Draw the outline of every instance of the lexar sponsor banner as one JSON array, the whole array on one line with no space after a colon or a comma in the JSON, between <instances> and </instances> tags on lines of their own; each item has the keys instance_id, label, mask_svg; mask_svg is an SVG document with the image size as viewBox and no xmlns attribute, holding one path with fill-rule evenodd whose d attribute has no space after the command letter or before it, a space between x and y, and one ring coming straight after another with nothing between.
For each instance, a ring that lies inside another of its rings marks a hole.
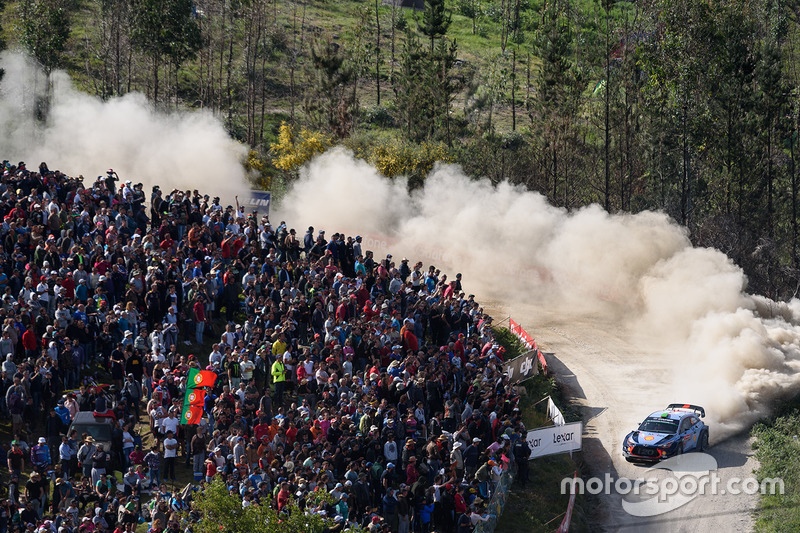
<instances>
[{"instance_id":1,"label":"lexar sponsor banner","mask_svg":"<svg viewBox=\"0 0 800 533\"><path fill-rule=\"evenodd\" d=\"M531 450L531 454L530 459L550 455L580 450L582 443L582 422L576 422L562 425L535 429L528 431L526 439Z\"/></svg>"}]
</instances>

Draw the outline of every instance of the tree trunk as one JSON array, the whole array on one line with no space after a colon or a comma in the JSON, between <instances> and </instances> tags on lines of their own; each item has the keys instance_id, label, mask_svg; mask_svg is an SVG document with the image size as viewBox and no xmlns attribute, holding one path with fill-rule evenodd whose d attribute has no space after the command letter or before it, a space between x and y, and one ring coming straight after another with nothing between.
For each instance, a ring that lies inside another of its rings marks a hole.
<instances>
[{"instance_id":1,"label":"tree trunk","mask_svg":"<svg viewBox=\"0 0 800 533\"><path fill-rule=\"evenodd\" d=\"M768 113L768 120L767 143L766 149L767 163L767 229L770 239L774 238L774 177L773 173L772 148L773 125L771 104Z\"/></svg>"},{"instance_id":2,"label":"tree trunk","mask_svg":"<svg viewBox=\"0 0 800 533\"><path fill-rule=\"evenodd\" d=\"M512 84L511 88L512 110L512 131L516 131L516 99L515 95L516 83L516 47L512 51L512 71L511 80Z\"/></svg>"},{"instance_id":3,"label":"tree trunk","mask_svg":"<svg viewBox=\"0 0 800 533\"><path fill-rule=\"evenodd\" d=\"M476 23L477 11L476 0L471 0L472 14L472 34L475 35L476 33Z\"/></svg>"},{"instance_id":4,"label":"tree trunk","mask_svg":"<svg viewBox=\"0 0 800 533\"><path fill-rule=\"evenodd\" d=\"M687 95L684 93L684 101L682 109L682 182L681 221L682 224L688 226L689 222L689 216L691 193L689 178L688 130L687 118L688 104L686 101Z\"/></svg>"},{"instance_id":5,"label":"tree trunk","mask_svg":"<svg viewBox=\"0 0 800 533\"><path fill-rule=\"evenodd\" d=\"M234 44L234 39L232 35L229 41L229 46L228 59L226 69L226 93L228 110L227 111L227 122L229 131L232 131L233 125L232 126L233 108L231 81L232 75L232 59ZM234 24L233 10L230 10L231 18L231 23L230 27L233 28Z\"/></svg>"},{"instance_id":6,"label":"tree trunk","mask_svg":"<svg viewBox=\"0 0 800 533\"><path fill-rule=\"evenodd\" d=\"M604 162L604 205L607 212L611 212L611 206L610 202L611 196L611 180L610 157L610 92L611 74L609 66L610 62L610 31L609 22L610 16L606 7L606 52L605 56L606 66L606 82L604 94Z\"/></svg>"},{"instance_id":7,"label":"tree trunk","mask_svg":"<svg viewBox=\"0 0 800 533\"><path fill-rule=\"evenodd\" d=\"M114 57L114 86L116 94L119 95L121 90L121 54L120 31L121 23L118 11L116 9L113 20L114 22L112 29L114 33L115 52Z\"/></svg>"},{"instance_id":8,"label":"tree trunk","mask_svg":"<svg viewBox=\"0 0 800 533\"><path fill-rule=\"evenodd\" d=\"M791 224L792 230L791 259L793 268L798 268L798 223L797 210L798 182L796 172L795 143L799 132L798 127L798 117L796 114L794 127L790 133L790 157L791 197ZM797 112L800 113L800 108Z\"/></svg>"},{"instance_id":9,"label":"tree trunk","mask_svg":"<svg viewBox=\"0 0 800 533\"><path fill-rule=\"evenodd\" d=\"M392 0L391 23L391 55L390 78L390 83L394 89L394 76L395 60L396 22L396 18L397 0Z\"/></svg>"},{"instance_id":10,"label":"tree trunk","mask_svg":"<svg viewBox=\"0 0 800 533\"><path fill-rule=\"evenodd\" d=\"M376 12L375 10L376 24L376 86L377 106L380 106L381 102L380 68L381 56L381 44L380 40L381 32L379 10L380 0L375 0L375 4Z\"/></svg>"},{"instance_id":11,"label":"tree trunk","mask_svg":"<svg viewBox=\"0 0 800 533\"><path fill-rule=\"evenodd\" d=\"M157 56L153 55L153 102L156 107L158 103L159 70L159 64Z\"/></svg>"},{"instance_id":12,"label":"tree trunk","mask_svg":"<svg viewBox=\"0 0 800 533\"><path fill-rule=\"evenodd\" d=\"M217 93L217 97L216 110L221 112L222 108L223 88L224 54L225 54L225 41L228 33L227 28L227 0L222 0L222 8L220 20L221 22L221 29L219 55L219 64L218 79L219 87Z\"/></svg>"}]
</instances>

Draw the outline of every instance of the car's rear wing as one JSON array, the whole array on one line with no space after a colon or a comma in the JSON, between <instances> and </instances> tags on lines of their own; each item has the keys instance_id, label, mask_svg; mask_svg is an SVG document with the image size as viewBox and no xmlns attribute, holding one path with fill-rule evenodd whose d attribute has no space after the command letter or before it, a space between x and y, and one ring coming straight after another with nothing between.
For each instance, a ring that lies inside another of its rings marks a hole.
<instances>
[{"instance_id":1,"label":"car's rear wing","mask_svg":"<svg viewBox=\"0 0 800 533\"><path fill-rule=\"evenodd\" d=\"M667 410L673 409L677 409L690 410L698 413L701 417L705 417L705 412L704 408L695 405L687 404L680 404L674 403L676 404L668 404Z\"/></svg>"}]
</instances>

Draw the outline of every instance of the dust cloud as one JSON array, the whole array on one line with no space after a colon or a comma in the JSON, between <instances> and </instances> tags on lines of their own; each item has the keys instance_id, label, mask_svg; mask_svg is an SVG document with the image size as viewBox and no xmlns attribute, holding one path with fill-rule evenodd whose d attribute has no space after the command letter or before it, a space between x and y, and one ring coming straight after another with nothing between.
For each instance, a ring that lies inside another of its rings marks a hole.
<instances>
[{"instance_id":1,"label":"dust cloud","mask_svg":"<svg viewBox=\"0 0 800 533\"><path fill-rule=\"evenodd\" d=\"M776 302L746 292L746 278L739 267L717 250L693 248L684 230L663 213L645 212L633 215L609 215L596 205L570 212L550 205L542 195L505 183L494 186L487 181L468 179L457 166L438 165L428 178L424 189L408 195L404 180L386 180L372 167L338 148L311 161L273 215L273 221L284 219L302 234L307 225L364 237L364 248L373 250L378 258L389 252L441 268L451 277L462 271L466 287L482 301L523 302L561 309L570 320L601 319L639 348L642 358L666 357L675 374L672 383L654 383L660 404L666 388L675 400L705 406L717 440L746 428L770 411L775 402L800 391L800 301ZM76 91L64 72L52 74L52 103L45 126L35 120L36 108L45 95L45 77L23 54L5 52L0 55L0 66L6 73L0 85L0 154L14 162L24 160L33 168L42 160L71 175L84 174L88 183L111 166L125 179L165 188L190 188L229 197L248 189L241 162L247 149L229 138L220 123L208 112L157 113L140 93L104 101Z\"/></svg>"},{"instance_id":2,"label":"dust cloud","mask_svg":"<svg viewBox=\"0 0 800 533\"><path fill-rule=\"evenodd\" d=\"M442 269L452 279L457 269L464 274L465 286L481 300L505 301L512 309L514 301L559 307L577 320L599 316L638 347L642 358L667 356L665 364L674 370L673 383L654 383L653 408L658 408L666 391L674 400L705 406L715 441L745 429L767 414L776 401L800 391L800 302L781 303L745 293L747 281L741 269L718 250L693 248L683 228L662 213L610 215L595 205L571 212L550 205L542 195L503 183L493 187L488 181L468 179L457 166L438 165L427 179L424 189L407 194L404 180L386 180L372 167L338 148L311 161L279 206L273 220L284 219L302 234L307 225L364 237L364 248L373 250L377 259L391 252L397 262L402 255Z\"/></svg>"},{"instance_id":3,"label":"dust cloud","mask_svg":"<svg viewBox=\"0 0 800 533\"><path fill-rule=\"evenodd\" d=\"M23 159L31 170L46 160L51 170L58 169L69 175L84 175L87 187L112 167L123 180L143 183L149 198L150 186L157 184L167 193L174 188L215 191L229 199L248 190L244 169L241 164L247 152L246 147L230 138L220 123L209 112L157 112L142 94L134 93L104 101L76 90L66 73L57 70L51 76L52 104L47 114L46 123L36 120L47 94L46 77L30 58L20 53L7 51L0 54L0 67L6 71L0 85L0 154L14 164Z\"/></svg>"}]
</instances>

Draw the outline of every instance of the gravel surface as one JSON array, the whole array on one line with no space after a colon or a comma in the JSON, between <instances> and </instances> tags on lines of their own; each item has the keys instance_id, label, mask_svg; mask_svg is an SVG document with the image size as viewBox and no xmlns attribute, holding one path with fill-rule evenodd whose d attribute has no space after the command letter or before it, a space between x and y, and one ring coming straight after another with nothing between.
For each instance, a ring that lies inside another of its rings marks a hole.
<instances>
[{"instance_id":1,"label":"gravel surface","mask_svg":"<svg viewBox=\"0 0 800 533\"><path fill-rule=\"evenodd\" d=\"M669 353L644 339L632 340L630 335L611 319L603 315L588 317L570 316L569 310L555 310L549 305L527 304L489 305L487 309L501 326L502 319L510 315L534 337L546 353L550 369L567 388L567 393L584 407L583 453L592 475L601 478L655 479L676 478L676 474L666 470L649 470L649 466L628 463L622 456L621 444L627 433L636 427L646 415L669 404L685 401L681 398L669 398L673 384L692 368L675 368ZM678 506L680 494L647 508L651 516L634 516L623 508L623 497L612 488L608 494L600 493L597 509L591 521L594 531L678 532L743 532L753 530L752 512L757 502L757 495L733 494L726 488L732 480L752 477L757 464L751 448L751 439L745 434L736 435L721 442L716 441L711 425L711 446L708 452L718 466L706 475L709 480L705 494L688 494L683 505ZM714 475L720 480L715 491L711 489ZM624 497L631 503L637 500L631 493ZM641 493L638 500L652 499Z\"/></svg>"}]
</instances>

